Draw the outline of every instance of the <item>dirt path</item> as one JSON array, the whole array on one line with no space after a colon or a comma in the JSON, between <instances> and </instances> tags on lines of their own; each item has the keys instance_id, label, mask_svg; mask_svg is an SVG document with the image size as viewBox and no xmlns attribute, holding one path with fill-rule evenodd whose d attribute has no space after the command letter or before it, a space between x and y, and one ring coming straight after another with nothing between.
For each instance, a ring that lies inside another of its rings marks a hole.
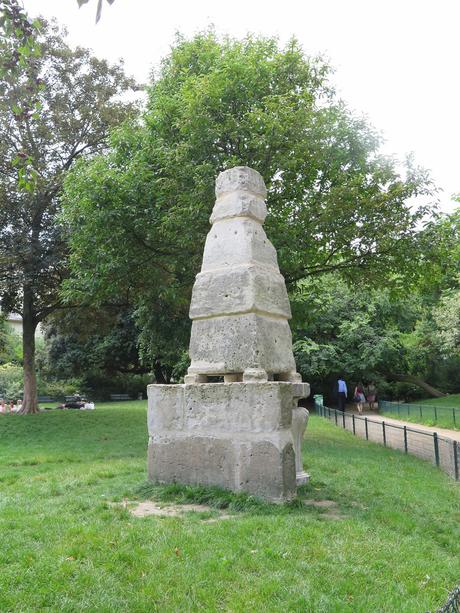
<instances>
[{"instance_id":1,"label":"dirt path","mask_svg":"<svg viewBox=\"0 0 460 613\"><path fill-rule=\"evenodd\" d=\"M335 422L338 426L353 432L356 436L405 452L435 463L446 472L456 479L460 479L460 432L447 429L431 427L391 418L368 412L358 415L355 411L343 413L325 407L324 416Z\"/></svg>"},{"instance_id":2,"label":"dirt path","mask_svg":"<svg viewBox=\"0 0 460 613\"><path fill-rule=\"evenodd\" d=\"M364 413L363 415L371 419L377 420L381 422L385 420L385 423L400 425L409 427L413 429L424 431L432 433L436 432L440 436L451 439L455 440L460 441L460 431L436 427L432 427L417 423L405 421L397 419L391 418L373 413L371 414Z\"/></svg>"}]
</instances>

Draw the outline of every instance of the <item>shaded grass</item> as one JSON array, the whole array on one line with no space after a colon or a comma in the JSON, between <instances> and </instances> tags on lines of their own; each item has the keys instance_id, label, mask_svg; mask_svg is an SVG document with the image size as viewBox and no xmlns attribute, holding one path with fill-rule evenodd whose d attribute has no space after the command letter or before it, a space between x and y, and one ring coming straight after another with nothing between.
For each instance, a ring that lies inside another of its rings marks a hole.
<instances>
[{"instance_id":1,"label":"shaded grass","mask_svg":"<svg viewBox=\"0 0 460 613\"><path fill-rule=\"evenodd\" d=\"M426 611L442 604L451 588L460 581L460 498L458 485L428 463L353 437L325 420L312 415L304 447L304 460L312 481L302 489L298 500L289 505L273 505L244 494L234 494L215 488L146 484L146 447L145 402L101 404L94 412L51 411L37 416L4 416L0 421L0 611L315 611ZM182 518L133 518L125 508L112 504L125 498L204 504L236 514L232 519L206 524L200 514L188 513ZM331 519L325 511L302 503L306 500L334 500L342 520Z\"/></svg>"}]
</instances>

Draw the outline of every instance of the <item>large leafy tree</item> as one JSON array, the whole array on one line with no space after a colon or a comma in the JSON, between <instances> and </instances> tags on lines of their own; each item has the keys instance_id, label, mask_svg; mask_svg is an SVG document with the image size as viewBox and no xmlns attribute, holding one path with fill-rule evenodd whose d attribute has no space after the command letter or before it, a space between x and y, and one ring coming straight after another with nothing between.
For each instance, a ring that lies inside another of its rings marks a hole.
<instances>
[{"instance_id":1,"label":"large leafy tree","mask_svg":"<svg viewBox=\"0 0 460 613\"><path fill-rule=\"evenodd\" d=\"M64 176L77 158L104 152L108 132L111 127L120 123L132 111L132 104L121 100L119 95L133 89L134 82L125 76L122 65L108 65L106 61L95 59L88 50L80 48L73 50L65 43L57 27L41 20L38 32L32 32L21 48L24 36L20 29L11 27L11 19L2 20L0 89L0 293L3 310L20 312L23 318L24 412L37 411L35 364L35 332L37 325L62 304L57 290L66 274L67 240L63 226L57 219L60 209L60 196ZM16 0L7 0L15 11L19 10ZM29 41L30 36L36 38L36 47ZM12 63L15 70L8 70L6 65ZM36 53L30 52L35 48L40 50Z\"/></svg>"},{"instance_id":2,"label":"large leafy tree","mask_svg":"<svg viewBox=\"0 0 460 613\"><path fill-rule=\"evenodd\" d=\"M258 170L267 182L269 214L265 229L278 251L281 269L291 287L300 279L334 271L355 280L379 283L409 271L416 253L416 235L427 206L407 206L407 199L432 190L426 174L408 162L405 177L399 174L393 161L379 154L380 139L364 120L353 115L335 96L328 82L329 68L322 59L306 57L295 40L282 49L274 39L253 38L220 40L210 31L188 40L179 38L150 86L148 108L142 123L123 127L112 136L110 154L76 166L66 182L65 217L73 233L71 260L75 279L68 287L69 296L82 295L101 301L117 295L128 299L137 306L138 319L150 344L150 354L165 355L165 347L185 341L189 291L199 264L213 202L215 177L223 169L237 165L248 165ZM171 325L159 327L159 322L167 319Z\"/></svg>"},{"instance_id":3,"label":"large leafy tree","mask_svg":"<svg viewBox=\"0 0 460 613\"><path fill-rule=\"evenodd\" d=\"M294 350L299 370L312 385L329 395L333 389L338 375L342 374L352 383L372 379L379 382L381 392L392 382L400 382L412 387L416 386L430 396L443 396L445 391L456 391L460 383L458 376L450 376L453 368L458 367L458 361L443 353L439 343L440 327L433 321L432 310L416 290L394 293L387 288L373 288L351 287L335 273L312 282L299 283L292 300L294 315Z\"/></svg>"}]
</instances>

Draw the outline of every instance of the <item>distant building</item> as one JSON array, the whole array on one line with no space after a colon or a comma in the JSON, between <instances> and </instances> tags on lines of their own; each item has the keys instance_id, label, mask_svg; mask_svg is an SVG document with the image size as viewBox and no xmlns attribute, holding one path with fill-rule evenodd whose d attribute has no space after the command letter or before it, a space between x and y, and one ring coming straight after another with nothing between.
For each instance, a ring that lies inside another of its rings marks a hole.
<instances>
[{"instance_id":1,"label":"distant building","mask_svg":"<svg viewBox=\"0 0 460 613\"><path fill-rule=\"evenodd\" d=\"M17 313L9 313L6 317L6 322L15 333L22 336L23 325L22 322L22 316ZM36 331L36 336L43 336L43 333L39 324Z\"/></svg>"},{"instance_id":2,"label":"distant building","mask_svg":"<svg viewBox=\"0 0 460 613\"><path fill-rule=\"evenodd\" d=\"M22 335L22 316L16 313L10 313L6 316L6 320L9 325L13 330L16 334Z\"/></svg>"}]
</instances>

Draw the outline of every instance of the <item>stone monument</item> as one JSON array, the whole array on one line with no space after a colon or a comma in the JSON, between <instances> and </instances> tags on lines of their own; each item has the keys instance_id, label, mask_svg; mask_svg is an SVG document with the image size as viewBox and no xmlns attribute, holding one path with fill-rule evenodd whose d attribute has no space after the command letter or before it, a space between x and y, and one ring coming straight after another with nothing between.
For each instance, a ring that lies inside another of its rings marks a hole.
<instances>
[{"instance_id":1,"label":"stone monument","mask_svg":"<svg viewBox=\"0 0 460 613\"><path fill-rule=\"evenodd\" d=\"M183 385L148 385L149 478L158 482L216 485L235 491L245 491L275 501L293 498L297 486L309 480L302 467L301 444L309 412L298 405L299 399L309 397L309 387L296 371L289 322L291 312L284 280L279 271L275 249L268 239L262 226L267 214L265 202L266 190L261 174L247 167L236 167L220 173L216 183L216 201L210 220L212 227L206 239L201 272L197 275L193 290L190 311L192 326L190 345L191 364Z\"/></svg>"}]
</instances>

